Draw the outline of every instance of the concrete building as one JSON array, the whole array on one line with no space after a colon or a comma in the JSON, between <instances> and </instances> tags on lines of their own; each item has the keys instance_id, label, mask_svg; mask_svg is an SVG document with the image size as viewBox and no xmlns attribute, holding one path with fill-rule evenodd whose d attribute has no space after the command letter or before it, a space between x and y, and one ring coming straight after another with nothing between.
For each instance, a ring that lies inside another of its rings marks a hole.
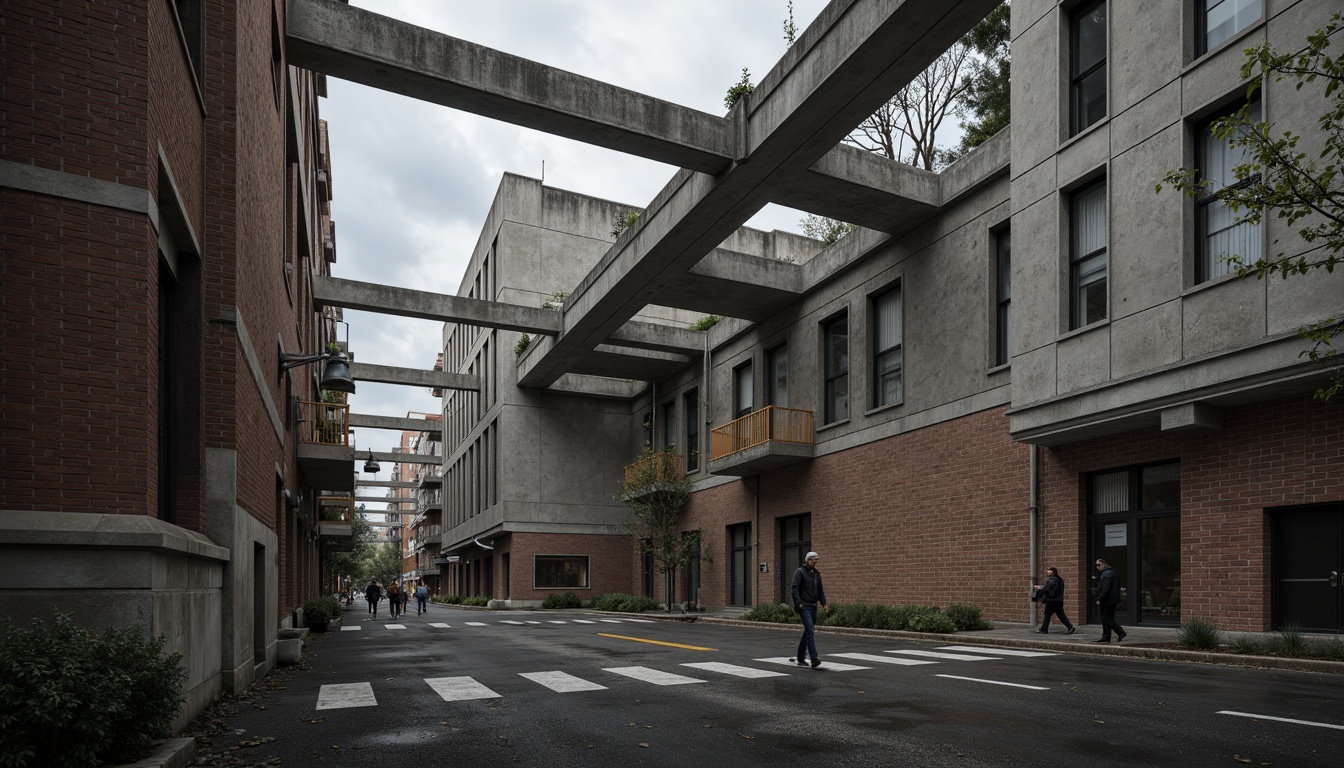
<instances>
[{"instance_id":1,"label":"concrete building","mask_svg":"<svg viewBox=\"0 0 1344 768\"><path fill-rule=\"evenodd\" d=\"M184 723L223 691L240 691L275 665L278 631L293 624L295 609L322 591L323 542L349 539L349 521L319 519L320 498L353 490L345 404L322 399L318 379L333 372L315 360L336 342L340 310L312 308L312 279L329 273L337 255L329 209L333 171L317 100L326 93L323 76L291 66L285 55L283 3L119 2L17 2L4 5L4 107L0 115L0 328L6 361L0 368L0 611L20 622L59 606L92 627L138 623L184 657Z\"/></svg>"},{"instance_id":2,"label":"concrete building","mask_svg":"<svg viewBox=\"0 0 1344 768\"><path fill-rule=\"evenodd\" d=\"M678 163L685 168L613 244L610 222L632 209L505 176L457 297L362 296L347 284L318 290L332 304L445 319L445 369L480 383L445 395L446 554L445 588L529 606L553 591L644 591L664 601L743 606L780 599L805 550L823 552L833 600L976 604L994 619L1029 619L1028 589L1048 559L1071 582L1068 610L1085 617L1092 559L1116 563L1125 587L1122 620L1155 624L1209 616L1228 629L1259 631L1289 623L1333 633L1344 628L1337 574L1344 562L1343 406L1311 399L1331 371L1304 360L1297 329L1344 309L1344 275L1323 273L1261 283L1228 275L1220 254L1307 250L1290 228L1271 220L1258 229L1155 186L1172 167L1233 165L1226 147L1208 138L1207 121L1245 99L1241 49L1264 40L1288 50L1328 20L1328 2L1241 3L1230 20L1196 4L1018 3L1013 9L1013 126L937 175L835 144L871 94L870 44L902 51L915 33L927 49L947 44L994 4L959 3L938 20L921 8L881 9L863 2L833 4L724 122L745 144L714 145L720 123L664 104L678 119L634 124L603 106L626 93L592 82L584 114L571 113L563 95L502 92L510 107L547 113L538 117L501 116L569 136L586 124L584 140ZM625 530L621 471L646 443L676 446L694 485L683 528L704 530L702 560L665 595ZM860 228L829 248L738 227L765 200L856 223ZM1261 90L1259 110L1277 128L1312 137L1321 95L1272 81ZM354 42L306 39L321 62L368 83ZM420 47L471 45L421 30L397 29ZM473 74L433 72L456 87L487 89ZM703 333L684 327L707 312L728 318ZM456 104L446 87L425 86L421 97ZM397 23L360 15L351 28L380 29ZM673 127L704 121L691 143ZM892 52L892 71L923 67Z\"/></svg>"}]
</instances>

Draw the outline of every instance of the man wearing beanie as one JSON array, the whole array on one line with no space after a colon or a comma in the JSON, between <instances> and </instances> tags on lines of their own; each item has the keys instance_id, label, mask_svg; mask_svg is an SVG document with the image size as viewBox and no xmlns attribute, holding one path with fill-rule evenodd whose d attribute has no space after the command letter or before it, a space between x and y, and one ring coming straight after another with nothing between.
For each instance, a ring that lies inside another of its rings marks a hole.
<instances>
[{"instance_id":1,"label":"man wearing beanie","mask_svg":"<svg viewBox=\"0 0 1344 768\"><path fill-rule=\"evenodd\" d=\"M795 610L801 615L804 631L797 648L796 663L802 665L807 663L804 657L805 650L810 657L811 668L817 668L821 665L815 645L815 624L818 604L827 613L831 612L824 594L821 573L815 568L819 557L816 552L811 551L806 554L804 565L798 568L793 577L792 586L792 599Z\"/></svg>"}]
</instances>

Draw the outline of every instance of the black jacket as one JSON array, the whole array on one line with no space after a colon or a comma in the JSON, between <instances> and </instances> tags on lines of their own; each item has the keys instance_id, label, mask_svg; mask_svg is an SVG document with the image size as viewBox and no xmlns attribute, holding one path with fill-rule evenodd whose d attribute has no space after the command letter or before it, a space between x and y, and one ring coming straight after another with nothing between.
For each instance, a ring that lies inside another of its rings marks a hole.
<instances>
[{"instance_id":1,"label":"black jacket","mask_svg":"<svg viewBox=\"0 0 1344 768\"><path fill-rule=\"evenodd\" d=\"M1095 593L1097 601L1106 606L1118 605L1120 601L1120 592L1117 575L1113 567L1107 566L1100 573Z\"/></svg>"},{"instance_id":2,"label":"black jacket","mask_svg":"<svg viewBox=\"0 0 1344 768\"><path fill-rule=\"evenodd\" d=\"M1050 575L1040 590L1040 595L1039 599L1044 602L1054 602L1063 603L1065 587L1063 579L1056 575Z\"/></svg>"},{"instance_id":3,"label":"black jacket","mask_svg":"<svg viewBox=\"0 0 1344 768\"><path fill-rule=\"evenodd\" d=\"M809 569L805 565L799 567L793 577L791 594L794 607L804 604L814 605L819 603L825 605L827 601L825 596L820 571L813 569Z\"/></svg>"},{"instance_id":4,"label":"black jacket","mask_svg":"<svg viewBox=\"0 0 1344 768\"><path fill-rule=\"evenodd\" d=\"M371 603L378 602L382 596L382 588L375 584L370 584L365 591L366 600Z\"/></svg>"}]
</instances>

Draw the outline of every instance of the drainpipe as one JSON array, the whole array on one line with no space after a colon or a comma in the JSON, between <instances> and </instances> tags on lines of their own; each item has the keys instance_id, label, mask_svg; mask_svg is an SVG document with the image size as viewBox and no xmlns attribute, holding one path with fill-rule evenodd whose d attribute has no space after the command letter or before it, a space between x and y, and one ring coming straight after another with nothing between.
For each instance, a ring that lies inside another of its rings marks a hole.
<instances>
[{"instance_id":1,"label":"drainpipe","mask_svg":"<svg viewBox=\"0 0 1344 768\"><path fill-rule=\"evenodd\" d=\"M754 504L753 539L752 552L757 563L764 562L760 560L759 542L760 538L760 505L759 501L760 485L760 477L758 473L755 477L755 485L753 497ZM759 565L754 570L754 605L761 605L760 578L760 570Z\"/></svg>"},{"instance_id":2,"label":"drainpipe","mask_svg":"<svg viewBox=\"0 0 1344 768\"><path fill-rule=\"evenodd\" d=\"M1036 576L1039 572L1038 561L1039 496L1038 474L1039 446L1032 444L1030 448L1030 515L1029 519L1030 563L1030 572L1029 587L1035 584ZM1029 621L1035 626L1037 603L1029 601Z\"/></svg>"}]
</instances>

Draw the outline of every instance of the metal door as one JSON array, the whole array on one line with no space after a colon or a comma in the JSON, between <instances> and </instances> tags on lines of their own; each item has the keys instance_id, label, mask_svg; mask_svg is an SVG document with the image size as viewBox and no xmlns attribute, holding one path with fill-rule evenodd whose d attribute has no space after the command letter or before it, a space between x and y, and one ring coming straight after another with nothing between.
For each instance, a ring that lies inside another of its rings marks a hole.
<instances>
[{"instance_id":1,"label":"metal door","mask_svg":"<svg viewBox=\"0 0 1344 768\"><path fill-rule=\"evenodd\" d=\"M1273 622L1275 629L1292 624L1305 631L1341 633L1344 629L1344 590L1341 586L1341 573L1344 569L1344 505L1272 509L1273 601Z\"/></svg>"}]
</instances>

